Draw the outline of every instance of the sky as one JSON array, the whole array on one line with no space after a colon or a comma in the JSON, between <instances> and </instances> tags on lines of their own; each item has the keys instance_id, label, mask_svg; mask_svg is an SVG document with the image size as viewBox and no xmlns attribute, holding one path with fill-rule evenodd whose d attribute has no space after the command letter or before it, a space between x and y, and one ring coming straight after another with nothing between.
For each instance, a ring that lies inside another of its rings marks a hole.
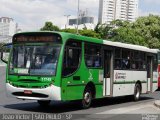
<instances>
[{"instance_id":1,"label":"sky","mask_svg":"<svg viewBox=\"0 0 160 120\"><path fill-rule=\"evenodd\" d=\"M73 18L77 16L77 1L79 0L0 0L0 17L10 17L14 19L14 20L22 30L23 31L34 31L38 30L43 26L46 21L51 21L55 25L59 26L60 27L64 26L67 22L67 17L64 15L71 15L70 18ZM160 0L139 0L139 16L145 16L149 14L153 14L160 15ZM80 0L80 9L84 10L88 9L88 11L90 15L95 17L95 23L97 22L98 16L98 12L99 0Z\"/></svg>"}]
</instances>

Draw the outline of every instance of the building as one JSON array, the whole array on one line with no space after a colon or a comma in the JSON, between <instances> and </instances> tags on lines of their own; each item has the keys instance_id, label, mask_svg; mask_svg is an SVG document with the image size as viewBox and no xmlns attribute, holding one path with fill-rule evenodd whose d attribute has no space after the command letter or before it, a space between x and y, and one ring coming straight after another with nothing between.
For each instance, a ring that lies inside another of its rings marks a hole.
<instances>
[{"instance_id":1,"label":"building","mask_svg":"<svg viewBox=\"0 0 160 120\"><path fill-rule=\"evenodd\" d=\"M94 24L94 17L88 15L88 10L84 11L80 11L79 16L79 18L77 18L69 19L69 23L66 23L69 25L66 25L66 28L76 29L77 27L77 21L78 23L78 29L82 29L85 28L90 29L94 29L95 25Z\"/></svg>"},{"instance_id":2,"label":"building","mask_svg":"<svg viewBox=\"0 0 160 120\"><path fill-rule=\"evenodd\" d=\"M12 18L5 17L1 17L0 20L0 41L1 43L6 42L4 43L8 42L6 43L11 42L11 39L13 35L17 32L17 22L16 24Z\"/></svg>"},{"instance_id":3,"label":"building","mask_svg":"<svg viewBox=\"0 0 160 120\"><path fill-rule=\"evenodd\" d=\"M79 17L78 21L78 25L90 23L91 24L95 23L94 22L94 18L92 17L86 16L82 16L80 17ZM75 19L69 19L69 25L75 25L76 24L77 26L77 18Z\"/></svg>"},{"instance_id":4,"label":"building","mask_svg":"<svg viewBox=\"0 0 160 120\"><path fill-rule=\"evenodd\" d=\"M138 0L99 0L99 15L98 22L100 23L104 23L108 24L112 21L117 19L122 20L126 20L132 22L134 22L138 16Z\"/></svg>"}]
</instances>

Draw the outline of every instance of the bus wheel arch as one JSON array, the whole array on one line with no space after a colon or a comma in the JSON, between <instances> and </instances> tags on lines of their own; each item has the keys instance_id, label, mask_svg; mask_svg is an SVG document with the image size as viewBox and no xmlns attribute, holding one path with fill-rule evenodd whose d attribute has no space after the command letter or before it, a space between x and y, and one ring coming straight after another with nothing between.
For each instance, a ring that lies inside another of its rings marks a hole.
<instances>
[{"instance_id":1,"label":"bus wheel arch","mask_svg":"<svg viewBox=\"0 0 160 120\"><path fill-rule=\"evenodd\" d=\"M142 91L142 86L140 81L137 81L134 88L134 101L138 101L140 99L140 95Z\"/></svg>"},{"instance_id":2,"label":"bus wheel arch","mask_svg":"<svg viewBox=\"0 0 160 120\"><path fill-rule=\"evenodd\" d=\"M86 109L90 107L93 99L95 98L95 92L96 94L95 89L95 85L91 82L89 82L85 87L83 94L82 105L83 108Z\"/></svg>"},{"instance_id":3,"label":"bus wheel arch","mask_svg":"<svg viewBox=\"0 0 160 120\"><path fill-rule=\"evenodd\" d=\"M142 92L142 85L140 80L138 80L135 85L138 84L140 85L140 92Z\"/></svg>"},{"instance_id":4,"label":"bus wheel arch","mask_svg":"<svg viewBox=\"0 0 160 120\"><path fill-rule=\"evenodd\" d=\"M90 88L92 92L92 98L94 99L96 96L96 90L95 86L93 82L88 82L90 83L86 83L88 84L86 85L84 90L85 92L85 89Z\"/></svg>"}]
</instances>

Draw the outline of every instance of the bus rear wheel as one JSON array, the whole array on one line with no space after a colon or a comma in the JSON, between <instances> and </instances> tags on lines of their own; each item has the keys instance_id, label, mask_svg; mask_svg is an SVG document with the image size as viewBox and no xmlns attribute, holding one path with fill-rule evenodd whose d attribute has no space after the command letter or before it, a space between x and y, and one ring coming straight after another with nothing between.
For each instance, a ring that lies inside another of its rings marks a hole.
<instances>
[{"instance_id":1,"label":"bus rear wheel","mask_svg":"<svg viewBox=\"0 0 160 120\"><path fill-rule=\"evenodd\" d=\"M134 94L134 101L138 101L140 99L141 89L140 85L138 84L135 85Z\"/></svg>"},{"instance_id":2,"label":"bus rear wheel","mask_svg":"<svg viewBox=\"0 0 160 120\"><path fill-rule=\"evenodd\" d=\"M40 106L44 107L49 105L51 101L49 100L39 100L36 102L38 102Z\"/></svg>"},{"instance_id":3,"label":"bus rear wheel","mask_svg":"<svg viewBox=\"0 0 160 120\"><path fill-rule=\"evenodd\" d=\"M86 109L90 107L91 106L92 100L93 95L91 90L88 86L88 88L86 88L83 95L82 104L82 108Z\"/></svg>"}]
</instances>

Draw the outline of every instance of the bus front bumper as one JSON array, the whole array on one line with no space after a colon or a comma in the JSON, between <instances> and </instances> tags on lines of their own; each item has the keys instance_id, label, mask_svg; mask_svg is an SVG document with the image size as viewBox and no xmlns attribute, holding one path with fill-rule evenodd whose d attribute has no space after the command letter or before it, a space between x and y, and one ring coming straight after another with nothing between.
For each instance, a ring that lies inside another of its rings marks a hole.
<instances>
[{"instance_id":1,"label":"bus front bumper","mask_svg":"<svg viewBox=\"0 0 160 120\"><path fill-rule=\"evenodd\" d=\"M38 89L40 88L34 89L36 88L21 88L15 87L11 85L8 83L6 83L7 95L7 96L14 97L18 99L22 99L37 100L53 100L57 101L61 100L61 91L60 87L59 87L52 85L46 88ZM30 91L33 93L26 94L25 91Z\"/></svg>"}]
</instances>

